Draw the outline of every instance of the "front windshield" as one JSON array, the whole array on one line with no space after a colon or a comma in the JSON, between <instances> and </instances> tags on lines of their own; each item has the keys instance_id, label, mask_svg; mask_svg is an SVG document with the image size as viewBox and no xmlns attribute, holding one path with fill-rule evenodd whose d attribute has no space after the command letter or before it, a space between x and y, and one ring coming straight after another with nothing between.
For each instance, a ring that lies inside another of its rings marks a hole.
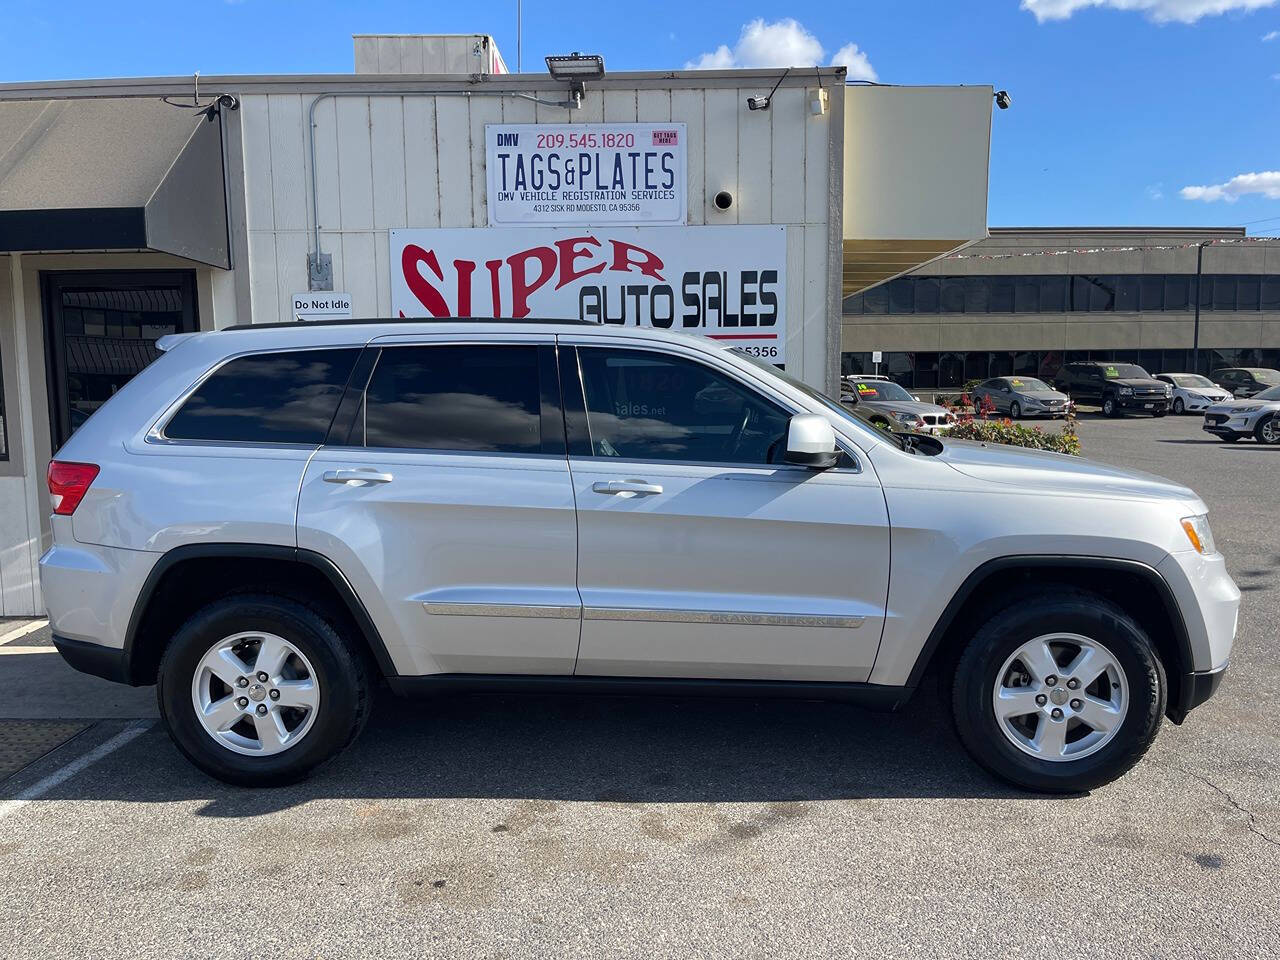
<instances>
[{"instance_id":1,"label":"front windshield","mask_svg":"<svg viewBox=\"0 0 1280 960\"><path fill-rule=\"evenodd\" d=\"M886 434L867 423L844 407L837 401L830 398L797 379L771 363L752 356L738 348L730 348L735 355L769 374L783 381L808 397L818 402L837 415L843 423L851 424L861 431L878 439L884 438Z\"/></svg>"},{"instance_id":2,"label":"front windshield","mask_svg":"<svg viewBox=\"0 0 1280 960\"><path fill-rule=\"evenodd\" d=\"M1117 363L1119 364L1104 364L1103 368L1106 379L1150 379L1150 375L1142 367L1132 364Z\"/></svg>"},{"instance_id":3,"label":"front windshield","mask_svg":"<svg viewBox=\"0 0 1280 960\"><path fill-rule=\"evenodd\" d=\"M914 399L906 390L899 385L890 381L870 380L854 380L850 385L860 401L884 401L909 402Z\"/></svg>"},{"instance_id":4,"label":"front windshield","mask_svg":"<svg viewBox=\"0 0 1280 960\"><path fill-rule=\"evenodd\" d=\"M1280 400L1280 385L1269 388L1255 395L1252 399L1259 400Z\"/></svg>"},{"instance_id":5,"label":"front windshield","mask_svg":"<svg viewBox=\"0 0 1280 960\"><path fill-rule=\"evenodd\" d=\"M1205 388L1212 388L1216 386L1211 380L1204 376L1191 374L1168 374L1168 378L1179 387L1190 388L1194 387Z\"/></svg>"},{"instance_id":6,"label":"front windshield","mask_svg":"<svg viewBox=\"0 0 1280 960\"><path fill-rule=\"evenodd\" d=\"M1269 368L1249 368L1248 371L1257 381L1271 385L1280 385L1280 371Z\"/></svg>"},{"instance_id":7,"label":"front windshield","mask_svg":"<svg viewBox=\"0 0 1280 960\"><path fill-rule=\"evenodd\" d=\"M1031 377L1013 377L1007 379L1007 383L1015 390L1032 391L1051 391L1053 388L1041 380Z\"/></svg>"}]
</instances>

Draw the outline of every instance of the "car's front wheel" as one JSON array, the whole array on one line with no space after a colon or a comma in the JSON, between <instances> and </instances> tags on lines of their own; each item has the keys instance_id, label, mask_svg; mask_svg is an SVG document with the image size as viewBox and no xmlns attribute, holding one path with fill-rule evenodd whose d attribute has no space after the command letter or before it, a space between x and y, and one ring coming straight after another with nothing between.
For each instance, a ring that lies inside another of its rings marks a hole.
<instances>
[{"instance_id":1,"label":"car's front wheel","mask_svg":"<svg viewBox=\"0 0 1280 960\"><path fill-rule=\"evenodd\" d=\"M291 599L266 595L235 595L213 602L196 613L173 637L161 661L156 693L162 718L175 744L195 765L216 778L239 785L266 786L295 782L346 747L358 734L369 714L370 682L364 660L338 635L333 626L314 610Z\"/></svg>"},{"instance_id":2,"label":"car's front wheel","mask_svg":"<svg viewBox=\"0 0 1280 960\"><path fill-rule=\"evenodd\" d=\"M1121 410L1117 401L1114 396L1105 396L1102 402L1102 413L1107 417L1112 418L1120 416Z\"/></svg>"},{"instance_id":3,"label":"car's front wheel","mask_svg":"<svg viewBox=\"0 0 1280 960\"><path fill-rule=\"evenodd\" d=\"M1172 409L1174 414L1179 416L1185 414L1185 405L1183 399L1179 397L1174 399Z\"/></svg>"},{"instance_id":4,"label":"car's front wheel","mask_svg":"<svg viewBox=\"0 0 1280 960\"><path fill-rule=\"evenodd\" d=\"M1163 666L1144 630L1118 606L1099 596L1064 587L1022 598L981 625L959 659L952 689L953 713L959 737L977 761L994 774L1017 785L1039 791L1062 793L1090 790L1120 777L1143 756L1157 733L1166 703L1166 681Z\"/></svg>"},{"instance_id":5,"label":"car's front wheel","mask_svg":"<svg viewBox=\"0 0 1280 960\"><path fill-rule=\"evenodd\" d=\"M1010 415L1011 419L1017 420L1021 418L1022 414L1022 410L1019 401L1013 401L1010 406Z\"/></svg>"},{"instance_id":6,"label":"car's front wheel","mask_svg":"<svg viewBox=\"0 0 1280 960\"><path fill-rule=\"evenodd\" d=\"M1260 422L1255 429L1255 437L1259 443L1269 445L1280 444L1280 415L1273 414Z\"/></svg>"}]
</instances>

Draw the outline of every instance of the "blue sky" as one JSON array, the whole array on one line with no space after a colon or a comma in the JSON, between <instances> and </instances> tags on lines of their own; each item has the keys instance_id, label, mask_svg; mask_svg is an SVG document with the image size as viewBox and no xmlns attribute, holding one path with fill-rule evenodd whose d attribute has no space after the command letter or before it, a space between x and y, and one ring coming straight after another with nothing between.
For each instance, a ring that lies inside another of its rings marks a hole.
<instances>
[{"instance_id":1,"label":"blue sky","mask_svg":"<svg viewBox=\"0 0 1280 960\"><path fill-rule=\"evenodd\" d=\"M891 83L989 83L1011 91L1013 107L994 116L989 217L991 225L1082 224L1249 224L1251 234L1280 233L1280 0L856 0L754 4L652 0L640 4L524 2L525 69L541 69L542 55L576 49L603 53L610 69L670 69L692 64L827 62L838 56L855 70ZM515 0L466 2L226 0L59 0L0 0L7 29L0 36L0 81L201 73L349 72L353 67L351 34L357 32L493 33L513 70L516 57Z\"/></svg>"}]
</instances>

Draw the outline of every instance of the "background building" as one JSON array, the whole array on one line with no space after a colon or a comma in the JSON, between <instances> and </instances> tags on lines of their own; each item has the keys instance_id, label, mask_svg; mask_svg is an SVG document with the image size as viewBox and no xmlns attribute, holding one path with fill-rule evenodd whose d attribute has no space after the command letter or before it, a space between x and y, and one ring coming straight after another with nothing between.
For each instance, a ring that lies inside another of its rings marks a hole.
<instances>
[{"instance_id":1,"label":"background building","mask_svg":"<svg viewBox=\"0 0 1280 960\"><path fill-rule=\"evenodd\" d=\"M865 287L984 236L992 88L846 85L844 68L612 73L587 78L574 107L570 82L544 74L509 75L491 37L357 36L354 74L144 78L0 85L0 575L0 616L41 612L36 560L49 541L46 464L64 440L155 355L155 339L169 333L323 316L528 315L664 324L740 344L817 386L833 389L840 367L840 300ZM620 137L636 137L637 157L622 153L626 174L654 180L638 203L610 207L610 177L569 217L562 203L583 200L515 177L516 162L548 135L559 149L615 160ZM672 163L646 172L643 153L653 147Z\"/></svg>"},{"instance_id":2,"label":"background building","mask_svg":"<svg viewBox=\"0 0 1280 960\"><path fill-rule=\"evenodd\" d=\"M1236 365L1280 367L1280 242L1246 238L1244 228L991 228L989 238L884 284L844 299L842 326L842 371L873 372L872 351L883 351L879 371L912 388L958 389L966 380L1014 374L1051 378L1064 361L1106 359L1138 363L1152 373L1192 371L1197 291L1200 307L1198 372ZM1203 245L1202 274L1197 281L1197 254Z\"/></svg>"}]
</instances>

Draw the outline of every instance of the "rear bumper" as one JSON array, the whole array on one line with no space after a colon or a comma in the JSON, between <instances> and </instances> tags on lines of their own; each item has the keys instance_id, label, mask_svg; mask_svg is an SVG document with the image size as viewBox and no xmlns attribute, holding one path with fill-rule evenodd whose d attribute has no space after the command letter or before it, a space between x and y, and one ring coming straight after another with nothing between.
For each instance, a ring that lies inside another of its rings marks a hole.
<instances>
[{"instance_id":1,"label":"rear bumper","mask_svg":"<svg viewBox=\"0 0 1280 960\"><path fill-rule=\"evenodd\" d=\"M1227 670L1227 664L1215 670L1185 674L1179 687L1178 703L1170 703L1167 712L1169 719L1176 724L1181 724L1191 710L1207 701L1215 694Z\"/></svg>"},{"instance_id":2,"label":"rear bumper","mask_svg":"<svg viewBox=\"0 0 1280 960\"><path fill-rule=\"evenodd\" d=\"M78 671L118 683L130 683L127 654L124 650L85 641L71 639L55 635L51 638L55 647L66 662Z\"/></svg>"}]
</instances>

